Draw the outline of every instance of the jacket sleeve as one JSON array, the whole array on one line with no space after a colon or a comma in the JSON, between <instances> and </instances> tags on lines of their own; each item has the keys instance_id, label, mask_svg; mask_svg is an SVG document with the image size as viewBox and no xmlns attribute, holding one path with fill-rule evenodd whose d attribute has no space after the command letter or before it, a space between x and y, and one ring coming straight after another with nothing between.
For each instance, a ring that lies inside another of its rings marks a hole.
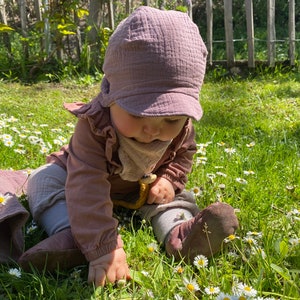
<instances>
[{"instance_id":1,"label":"jacket sleeve","mask_svg":"<svg viewBox=\"0 0 300 300\"><path fill-rule=\"evenodd\" d=\"M167 151L158 164L158 168L155 172L158 177L163 177L169 180L173 184L176 193L181 192L184 188L187 182L187 175L191 172L193 161L193 157L196 152L195 131L190 118L182 131L173 141L170 146L170 151Z\"/></svg>"},{"instance_id":2,"label":"jacket sleeve","mask_svg":"<svg viewBox=\"0 0 300 300\"><path fill-rule=\"evenodd\" d=\"M71 228L73 234L76 242L88 261L93 260L123 246L121 238L117 232L117 220L113 218L113 205L110 196L110 184L108 180L107 164L105 156L105 138L98 135L91 130L91 125L88 119L79 119L69 145L69 153L67 163L67 168L68 174L66 184L66 198Z\"/></svg>"}]
</instances>

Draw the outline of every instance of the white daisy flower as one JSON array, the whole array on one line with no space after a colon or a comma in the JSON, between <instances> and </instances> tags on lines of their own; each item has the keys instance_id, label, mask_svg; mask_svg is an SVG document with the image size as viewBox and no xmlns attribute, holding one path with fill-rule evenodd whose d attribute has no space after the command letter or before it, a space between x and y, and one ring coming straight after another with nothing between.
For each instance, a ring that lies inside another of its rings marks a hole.
<instances>
[{"instance_id":1,"label":"white daisy flower","mask_svg":"<svg viewBox=\"0 0 300 300\"><path fill-rule=\"evenodd\" d=\"M257 293L257 292L252 286L239 282L241 283L237 283L235 290L235 292L237 295L238 296L255 297Z\"/></svg>"},{"instance_id":2,"label":"white daisy flower","mask_svg":"<svg viewBox=\"0 0 300 300\"><path fill-rule=\"evenodd\" d=\"M148 251L152 253L156 251L157 251L158 247L157 243L151 243L147 245L147 247Z\"/></svg>"},{"instance_id":3,"label":"white daisy flower","mask_svg":"<svg viewBox=\"0 0 300 300\"><path fill-rule=\"evenodd\" d=\"M200 289L198 284L196 280L191 278L188 278L190 279L184 277L183 280L185 288L191 292L195 292L199 290Z\"/></svg>"},{"instance_id":4,"label":"white daisy flower","mask_svg":"<svg viewBox=\"0 0 300 300\"><path fill-rule=\"evenodd\" d=\"M291 238L290 240L289 238L289 243L293 246L295 246L300 245L300 238Z\"/></svg>"},{"instance_id":5,"label":"white daisy flower","mask_svg":"<svg viewBox=\"0 0 300 300\"><path fill-rule=\"evenodd\" d=\"M8 273L13 276L17 276L15 277L19 278L21 277L21 271L19 269L15 268L10 268L12 269L9 269Z\"/></svg>"},{"instance_id":6,"label":"white daisy flower","mask_svg":"<svg viewBox=\"0 0 300 300\"><path fill-rule=\"evenodd\" d=\"M203 268L207 267L208 263L208 260L206 256L202 255L199 255L195 257L193 263L197 268Z\"/></svg>"},{"instance_id":7,"label":"white daisy flower","mask_svg":"<svg viewBox=\"0 0 300 300\"><path fill-rule=\"evenodd\" d=\"M234 148L225 148L224 151L230 155L234 154L235 152L236 154L236 149Z\"/></svg>"},{"instance_id":8,"label":"white daisy flower","mask_svg":"<svg viewBox=\"0 0 300 300\"><path fill-rule=\"evenodd\" d=\"M211 287L206 287L204 290L207 295L216 295L220 293L220 289L219 287L215 287L209 286Z\"/></svg>"},{"instance_id":9,"label":"white daisy flower","mask_svg":"<svg viewBox=\"0 0 300 300\"><path fill-rule=\"evenodd\" d=\"M243 241L249 245L250 246L256 246L257 244L257 239L256 241L253 237L249 236L247 236L243 238Z\"/></svg>"},{"instance_id":10,"label":"white daisy flower","mask_svg":"<svg viewBox=\"0 0 300 300\"><path fill-rule=\"evenodd\" d=\"M251 148L255 146L255 142L253 141L248 144L245 145L249 148Z\"/></svg>"},{"instance_id":11,"label":"white daisy flower","mask_svg":"<svg viewBox=\"0 0 300 300\"><path fill-rule=\"evenodd\" d=\"M0 205L6 205L7 202L9 198L9 195L4 195L0 193Z\"/></svg>"},{"instance_id":12,"label":"white daisy flower","mask_svg":"<svg viewBox=\"0 0 300 300\"><path fill-rule=\"evenodd\" d=\"M246 180L242 178L238 178L240 177L236 178L236 182L238 182L238 183L246 185L248 183L247 180Z\"/></svg>"},{"instance_id":13,"label":"white daisy flower","mask_svg":"<svg viewBox=\"0 0 300 300\"><path fill-rule=\"evenodd\" d=\"M223 293L222 291L218 296L217 294L216 300L232 300L237 298L231 296L231 295Z\"/></svg>"}]
</instances>

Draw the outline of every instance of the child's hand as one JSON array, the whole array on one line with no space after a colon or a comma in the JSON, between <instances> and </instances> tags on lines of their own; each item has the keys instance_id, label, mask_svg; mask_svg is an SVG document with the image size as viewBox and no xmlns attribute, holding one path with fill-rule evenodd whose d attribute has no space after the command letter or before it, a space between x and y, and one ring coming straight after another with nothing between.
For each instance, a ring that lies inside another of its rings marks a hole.
<instances>
[{"instance_id":1,"label":"child's hand","mask_svg":"<svg viewBox=\"0 0 300 300\"><path fill-rule=\"evenodd\" d=\"M126 254L123 248L119 248L106 255L102 256L95 260L90 262L89 267L88 281L93 282L97 286L104 286L107 282L113 283L121 279L125 279L126 280L131 278L130 275L129 268L126 261Z\"/></svg>"},{"instance_id":2,"label":"child's hand","mask_svg":"<svg viewBox=\"0 0 300 300\"><path fill-rule=\"evenodd\" d=\"M170 202L174 200L175 194L174 188L171 182L164 178L160 177L156 179L154 183L152 183L149 192L147 202L149 204L165 204Z\"/></svg>"}]
</instances>

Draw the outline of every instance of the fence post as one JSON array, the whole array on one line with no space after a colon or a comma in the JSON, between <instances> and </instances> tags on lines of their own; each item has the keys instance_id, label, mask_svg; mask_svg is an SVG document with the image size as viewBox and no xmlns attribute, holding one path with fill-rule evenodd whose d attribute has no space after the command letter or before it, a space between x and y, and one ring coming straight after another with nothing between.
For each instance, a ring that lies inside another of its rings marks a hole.
<instances>
[{"instance_id":1,"label":"fence post","mask_svg":"<svg viewBox=\"0 0 300 300\"><path fill-rule=\"evenodd\" d=\"M130 0L126 0L125 11L126 11L126 15L130 15L129 14L131 10L131 4Z\"/></svg>"},{"instance_id":2,"label":"fence post","mask_svg":"<svg viewBox=\"0 0 300 300\"><path fill-rule=\"evenodd\" d=\"M26 6L26 1L24 0L19 0L20 17L21 21L21 29L22 37L24 38L22 42L22 46L23 48L25 61L27 61L29 57L29 47L27 39L26 39L28 35L27 28ZM23 73L25 73L25 64L23 60L22 59L22 64Z\"/></svg>"},{"instance_id":3,"label":"fence post","mask_svg":"<svg viewBox=\"0 0 300 300\"><path fill-rule=\"evenodd\" d=\"M44 12L45 16L43 20L44 20L44 35L45 33L44 45L47 56L49 56L51 51L51 34L50 30L49 13L49 4L48 0L43 0Z\"/></svg>"},{"instance_id":4,"label":"fence post","mask_svg":"<svg viewBox=\"0 0 300 300\"><path fill-rule=\"evenodd\" d=\"M207 24L207 45L208 55L207 60L210 65L212 65L213 44L213 7L212 0L207 0L206 2L206 6Z\"/></svg>"},{"instance_id":5,"label":"fence post","mask_svg":"<svg viewBox=\"0 0 300 300\"><path fill-rule=\"evenodd\" d=\"M248 54L248 67L251 68L255 68L255 64L254 45L254 31L253 12L253 1L251 0L245 0L246 15L247 29L247 34Z\"/></svg>"},{"instance_id":6,"label":"fence post","mask_svg":"<svg viewBox=\"0 0 300 300\"><path fill-rule=\"evenodd\" d=\"M275 66L275 42L276 38L275 21L275 0L267 0L267 40L268 46L267 44L268 52L268 64L271 68Z\"/></svg>"},{"instance_id":7,"label":"fence post","mask_svg":"<svg viewBox=\"0 0 300 300\"><path fill-rule=\"evenodd\" d=\"M3 32L2 34L3 36L3 40L4 44L7 49L8 58L11 59L12 57L12 51L10 38L8 32ZM0 22L3 22L3 24L7 25L6 11L5 8L5 2L4 0L0 0Z\"/></svg>"},{"instance_id":8,"label":"fence post","mask_svg":"<svg viewBox=\"0 0 300 300\"><path fill-rule=\"evenodd\" d=\"M115 29L114 18L113 2L114 1L110 0L108 2L108 8L109 24L111 29L113 30Z\"/></svg>"},{"instance_id":9,"label":"fence post","mask_svg":"<svg viewBox=\"0 0 300 300\"><path fill-rule=\"evenodd\" d=\"M224 0L224 17L225 33L226 45L227 63L228 67L233 67L234 65L234 53L233 34L233 27L232 8L232 0Z\"/></svg>"},{"instance_id":10,"label":"fence post","mask_svg":"<svg viewBox=\"0 0 300 300\"><path fill-rule=\"evenodd\" d=\"M289 53L290 65L293 66L295 65L295 35L296 37L295 30L295 0L289 0Z\"/></svg>"}]
</instances>

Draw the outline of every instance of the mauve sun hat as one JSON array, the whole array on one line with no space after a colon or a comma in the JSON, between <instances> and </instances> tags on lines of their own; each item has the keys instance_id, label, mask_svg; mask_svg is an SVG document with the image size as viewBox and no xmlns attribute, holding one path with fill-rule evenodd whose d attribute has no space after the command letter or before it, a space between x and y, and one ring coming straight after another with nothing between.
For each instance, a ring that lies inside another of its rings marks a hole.
<instances>
[{"instance_id":1,"label":"mauve sun hat","mask_svg":"<svg viewBox=\"0 0 300 300\"><path fill-rule=\"evenodd\" d=\"M106 51L103 68L105 76L102 81L101 88L102 97L101 102L102 106L108 107L115 103L132 115L150 117L184 115L199 121L203 114L199 99L199 94L205 74L207 50L196 25L186 13L175 11L166 11L144 6L140 6L131 15L121 22L111 37Z\"/></svg>"}]
</instances>

